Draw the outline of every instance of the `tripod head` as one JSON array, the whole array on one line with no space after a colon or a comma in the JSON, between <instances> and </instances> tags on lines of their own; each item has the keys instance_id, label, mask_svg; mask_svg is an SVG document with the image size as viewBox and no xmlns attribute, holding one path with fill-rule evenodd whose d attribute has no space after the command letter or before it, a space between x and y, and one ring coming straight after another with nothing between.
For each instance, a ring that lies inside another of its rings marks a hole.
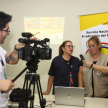
<instances>
[{"instance_id":1,"label":"tripod head","mask_svg":"<svg viewBox=\"0 0 108 108\"><path fill-rule=\"evenodd\" d=\"M28 69L31 73L34 72L32 73L36 73L36 71L38 68L38 63L41 62L37 59L38 60L28 61L26 64L26 65Z\"/></svg>"}]
</instances>

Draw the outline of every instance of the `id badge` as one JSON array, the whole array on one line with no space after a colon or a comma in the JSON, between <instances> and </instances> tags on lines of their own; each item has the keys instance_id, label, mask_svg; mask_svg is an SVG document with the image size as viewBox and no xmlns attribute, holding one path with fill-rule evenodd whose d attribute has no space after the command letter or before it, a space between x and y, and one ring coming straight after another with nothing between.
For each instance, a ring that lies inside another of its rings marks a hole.
<instances>
[{"instance_id":1,"label":"id badge","mask_svg":"<svg viewBox=\"0 0 108 108\"><path fill-rule=\"evenodd\" d=\"M97 71L97 75L101 75L101 72Z\"/></svg>"}]
</instances>

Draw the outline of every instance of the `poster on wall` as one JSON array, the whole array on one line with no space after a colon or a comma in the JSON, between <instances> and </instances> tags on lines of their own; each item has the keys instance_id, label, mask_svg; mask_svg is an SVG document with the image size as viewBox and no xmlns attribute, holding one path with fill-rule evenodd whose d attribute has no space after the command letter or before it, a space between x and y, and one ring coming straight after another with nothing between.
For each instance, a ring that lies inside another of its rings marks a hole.
<instances>
[{"instance_id":1,"label":"poster on wall","mask_svg":"<svg viewBox=\"0 0 108 108\"><path fill-rule=\"evenodd\" d=\"M43 40L45 38L49 38L50 40L50 44L61 44L63 40L64 24L64 22L65 18L63 17L24 17L24 26L25 32L32 32L30 33L35 34L34 37L37 37L35 38Z\"/></svg>"},{"instance_id":2,"label":"poster on wall","mask_svg":"<svg viewBox=\"0 0 108 108\"><path fill-rule=\"evenodd\" d=\"M108 55L108 13L98 13L100 14L95 14L80 16L80 29L81 35L80 33L81 39L81 50L82 54L89 53L89 52L86 45L87 40L91 37L95 35L96 36L98 36L101 42L102 48L101 53L103 53L107 55Z\"/></svg>"}]
</instances>

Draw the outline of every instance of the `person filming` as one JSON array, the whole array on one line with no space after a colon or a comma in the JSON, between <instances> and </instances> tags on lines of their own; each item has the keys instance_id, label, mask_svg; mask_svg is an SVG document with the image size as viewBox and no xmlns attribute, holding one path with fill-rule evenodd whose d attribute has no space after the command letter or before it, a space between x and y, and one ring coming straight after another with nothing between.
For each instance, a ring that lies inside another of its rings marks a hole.
<instances>
[{"instance_id":1,"label":"person filming","mask_svg":"<svg viewBox=\"0 0 108 108\"><path fill-rule=\"evenodd\" d=\"M18 43L20 44L16 44L13 51L10 53L6 51L0 46L0 91L3 91L6 93L2 93L0 92L0 108L7 108L8 100L8 92L15 86L14 83L10 82L12 81L12 79L8 80L7 78L6 67L6 63L11 64L17 64L19 59L18 58L18 49L19 49L25 46L25 44L23 43ZM0 44L3 44L5 39L6 39L7 35L8 37L10 32L9 27L9 23L12 19L12 16L2 11L0 11Z\"/></svg>"}]
</instances>

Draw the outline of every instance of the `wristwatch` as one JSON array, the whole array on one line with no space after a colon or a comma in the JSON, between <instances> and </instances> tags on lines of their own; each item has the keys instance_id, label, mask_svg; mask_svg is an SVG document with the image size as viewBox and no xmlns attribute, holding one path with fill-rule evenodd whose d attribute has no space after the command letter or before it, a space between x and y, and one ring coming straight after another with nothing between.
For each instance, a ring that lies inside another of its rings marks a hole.
<instances>
[{"instance_id":1,"label":"wristwatch","mask_svg":"<svg viewBox=\"0 0 108 108\"><path fill-rule=\"evenodd\" d=\"M15 44L14 49L18 51L18 49L16 49L16 45Z\"/></svg>"},{"instance_id":2,"label":"wristwatch","mask_svg":"<svg viewBox=\"0 0 108 108\"><path fill-rule=\"evenodd\" d=\"M92 62L90 69L92 68L93 64Z\"/></svg>"}]
</instances>

